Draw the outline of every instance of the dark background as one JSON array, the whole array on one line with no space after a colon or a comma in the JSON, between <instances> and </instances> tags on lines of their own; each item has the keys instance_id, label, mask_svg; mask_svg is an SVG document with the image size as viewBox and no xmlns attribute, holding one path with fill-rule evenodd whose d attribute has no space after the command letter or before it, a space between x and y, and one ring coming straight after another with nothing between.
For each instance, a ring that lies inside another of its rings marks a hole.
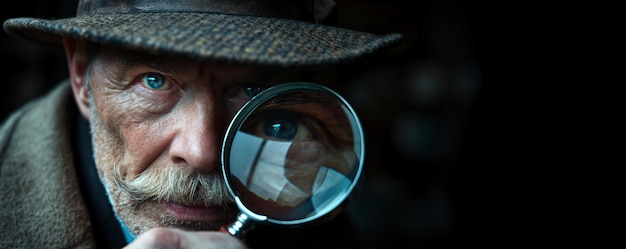
<instances>
[{"instance_id":1,"label":"dark background","mask_svg":"<svg viewBox=\"0 0 626 249\"><path fill-rule=\"evenodd\" d=\"M379 248L402 244L411 248L440 248L463 246L518 245L531 238L544 236L536 232L527 233L524 239L512 239L532 219L528 210L518 211L527 204L511 199L519 189L513 188L518 172L524 172L522 160L511 140L524 141L525 131L510 128L510 98L518 85L515 75L503 79L499 77L509 66L508 61L494 61L492 56L524 49L502 45L507 30L513 28L505 24L507 12L499 6L477 2L446 0L413 1L337 0L338 26L380 34L396 32L404 34L403 41L374 58L337 71L324 79L337 84L337 88L354 106L363 121L369 140L367 170L362 189L356 193L347 210L357 221L366 248ZM0 37L0 55L3 62L0 119L30 99L40 96L67 75L64 55L60 47L46 47L19 40L2 33ZM1 18L23 17L59 18L74 15L76 1L62 0L31 0L14 2L11 7L2 8Z\"/></svg>"}]
</instances>

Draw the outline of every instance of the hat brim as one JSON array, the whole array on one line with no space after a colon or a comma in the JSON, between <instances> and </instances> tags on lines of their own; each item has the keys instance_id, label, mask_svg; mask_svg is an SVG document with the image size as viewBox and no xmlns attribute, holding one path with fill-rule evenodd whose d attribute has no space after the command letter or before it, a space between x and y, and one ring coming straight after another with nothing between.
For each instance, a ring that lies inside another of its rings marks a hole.
<instances>
[{"instance_id":1,"label":"hat brim","mask_svg":"<svg viewBox=\"0 0 626 249\"><path fill-rule=\"evenodd\" d=\"M8 33L38 41L51 42L60 42L62 36L66 36L98 43L118 46L158 54L182 55L191 58L219 62L280 67L285 68L299 68L320 67L347 62L371 54L400 40L401 34L378 35L330 26L286 19L218 14L182 12L170 13L144 13L96 15L54 20L47 20L32 18L16 18L7 20L4 24L4 28Z\"/></svg>"}]
</instances>

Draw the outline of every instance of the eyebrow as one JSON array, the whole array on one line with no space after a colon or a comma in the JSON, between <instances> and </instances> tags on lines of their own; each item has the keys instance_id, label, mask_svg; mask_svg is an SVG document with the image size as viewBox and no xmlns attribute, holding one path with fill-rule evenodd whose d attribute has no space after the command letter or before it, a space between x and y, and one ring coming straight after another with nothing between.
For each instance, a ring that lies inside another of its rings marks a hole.
<instances>
[{"instance_id":1,"label":"eyebrow","mask_svg":"<svg viewBox=\"0 0 626 249\"><path fill-rule=\"evenodd\" d=\"M166 55L156 55L148 53L118 48L113 48L112 52L121 56L116 60L119 64L119 68L126 69L138 66L146 66L167 74L176 75L181 74L183 67L174 62L185 57L178 57ZM253 68L250 72L243 75L232 80L232 83L241 84L258 84L265 85L283 83L290 81L301 81L304 77L301 72L288 70L279 70L264 68ZM210 62L200 60L199 62L205 65L210 65ZM250 67L243 65L231 65L238 67Z\"/></svg>"},{"instance_id":2,"label":"eyebrow","mask_svg":"<svg viewBox=\"0 0 626 249\"><path fill-rule=\"evenodd\" d=\"M171 62L170 57L161 57L149 54L134 52L128 52L120 57L123 58L119 60L122 68L131 68L137 66L145 66L153 68L159 71L171 74L175 74L177 70L175 69L177 68L175 64Z\"/></svg>"}]
</instances>

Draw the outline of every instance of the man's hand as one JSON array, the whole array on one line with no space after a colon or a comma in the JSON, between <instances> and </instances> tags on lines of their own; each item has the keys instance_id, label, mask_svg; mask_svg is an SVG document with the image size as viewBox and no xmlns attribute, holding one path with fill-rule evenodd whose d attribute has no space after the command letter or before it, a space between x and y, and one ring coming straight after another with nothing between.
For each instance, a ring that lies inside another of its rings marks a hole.
<instances>
[{"instance_id":1,"label":"man's hand","mask_svg":"<svg viewBox=\"0 0 626 249\"><path fill-rule=\"evenodd\" d=\"M237 238L227 233L222 232L210 231L195 232L182 230L173 228L154 228L145 232L136 238L132 243L125 247L125 249L150 248L232 248L244 249L248 247L244 243Z\"/></svg>"}]
</instances>

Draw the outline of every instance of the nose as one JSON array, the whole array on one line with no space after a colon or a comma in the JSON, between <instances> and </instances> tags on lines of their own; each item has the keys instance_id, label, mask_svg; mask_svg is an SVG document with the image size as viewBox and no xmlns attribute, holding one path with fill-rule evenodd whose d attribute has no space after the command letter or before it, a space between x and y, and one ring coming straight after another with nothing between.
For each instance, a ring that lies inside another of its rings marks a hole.
<instances>
[{"instance_id":1,"label":"nose","mask_svg":"<svg viewBox=\"0 0 626 249\"><path fill-rule=\"evenodd\" d=\"M225 125L225 116L218 106L209 98L199 99L199 98L182 105L176 114L177 132L172 141L169 152L169 156L174 163L187 165L200 173L208 173L220 169L220 158L221 140Z\"/></svg>"}]
</instances>

